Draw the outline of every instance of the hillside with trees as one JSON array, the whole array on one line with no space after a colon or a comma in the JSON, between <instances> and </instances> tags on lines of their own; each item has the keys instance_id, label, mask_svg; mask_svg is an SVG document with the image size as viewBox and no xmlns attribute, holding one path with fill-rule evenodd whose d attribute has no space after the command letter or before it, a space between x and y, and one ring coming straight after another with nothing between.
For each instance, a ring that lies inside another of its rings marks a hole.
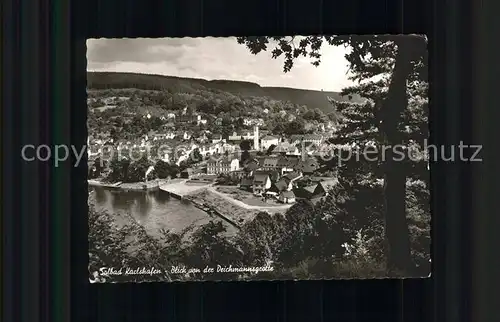
<instances>
[{"instance_id":1,"label":"hillside with trees","mask_svg":"<svg viewBox=\"0 0 500 322\"><path fill-rule=\"evenodd\" d=\"M225 92L229 93L241 98L248 97L266 97L274 100L288 102L293 104L306 106L310 109L319 109L326 113L332 112L332 107L328 100L329 97L338 101L345 101L360 102L363 100L357 95L347 96L343 96L336 92L318 91L288 88L272 87L263 87L255 83L247 82L224 80L214 80L210 81L202 79L186 78L170 76L128 73L102 72L87 72L87 89L114 89L133 88L145 90L166 91L173 93L195 94L203 91L216 93Z\"/></svg>"}]
</instances>

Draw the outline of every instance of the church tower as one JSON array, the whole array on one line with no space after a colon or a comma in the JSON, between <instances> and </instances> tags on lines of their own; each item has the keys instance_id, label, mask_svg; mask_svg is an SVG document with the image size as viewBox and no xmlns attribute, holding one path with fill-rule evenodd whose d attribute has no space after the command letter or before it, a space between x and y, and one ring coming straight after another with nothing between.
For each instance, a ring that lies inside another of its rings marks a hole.
<instances>
[{"instance_id":1,"label":"church tower","mask_svg":"<svg viewBox=\"0 0 500 322\"><path fill-rule=\"evenodd\" d=\"M258 151L260 150L259 143L259 128L256 124L256 126L254 126L254 149Z\"/></svg>"}]
</instances>

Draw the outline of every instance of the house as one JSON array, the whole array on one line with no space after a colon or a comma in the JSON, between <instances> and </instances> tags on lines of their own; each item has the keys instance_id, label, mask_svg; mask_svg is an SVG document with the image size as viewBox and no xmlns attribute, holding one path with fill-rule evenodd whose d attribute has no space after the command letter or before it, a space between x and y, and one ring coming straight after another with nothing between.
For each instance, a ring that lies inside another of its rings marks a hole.
<instances>
[{"instance_id":1,"label":"house","mask_svg":"<svg viewBox=\"0 0 500 322\"><path fill-rule=\"evenodd\" d=\"M201 144L198 148L200 153L203 157L207 157L211 155L213 151L212 150L210 145L206 144Z\"/></svg>"},{"instance_id":2,"label":"house","mask_svg":"<svg viewBox=\"0 0 500 322\"><path fill-rule=\"evenodd\" d=\"M191 178L191 177L194 173L193 169L192 168L188 168L184 170L180 173L180 177L183 178L187 179Z\"/></svg>"},{"instance_id":3,"label":"house","mask_svg":"<svg viewBox=\"0 0 500 322\"><path fill-rule=\"evenodd\" d=\"M277 144L275 149L273 151L274 154L291 155L298 153L299 155L299 149L294 145L287 142L279 142L279 144Z\"/></svg>"},{"instance_id":4,"label":"house","mask_svg":"<svg viewBox=\"0 0 500 322\"><path fill-rule=\"evenodd\" d=\"M170 163L173 159L173 152L170 148L170 150L166 150L158 151L159 155L159 158L163 161L167 163Z\"/></svg>"},{"instance_id":5,"label":"house","mask_svg":"<svg viewBox=\"0 0 500 322\"><path fill-rule=\"evenodd\" d=\"M219 143L214 144L209 148L212 150L212 154L222 154L224 152L223 147L223 143L219 142Z\"/></svg>"},{"instance_id":6,"label":"house","mask_svg":"<svg viewBox=\"0 0 500 322\"><path fill-rule=\"evenodd\" d=\"M221 159L210 159L207 163L207 174L213 175L214 174L229 173L233 171L235 171L239 169L239 159L235 158L225 157Z\"/></svg>"},{"instance_id":7,"label":"house","mask_svg":"<svg viewBox=\"0 0 500 322\"><path fill-rule=\"evenodd\" d=\"M272 183L273 182L274 182L278 181L281 177L280 173L277 171L267 171L267 172L269 175Z\"/></svg>"},{"instance_id":8,"label":"house","mask_svg":"<svg viewBox=\"0 0 500 322\"><path fill-rule=\"evenodd\" d=\"M244 120L243 118L243 125L248 126L255 124L252 122L255 120L245 118Z\"/></svg>"},{"instance_id":9,"label":"house","mask_svg":"<svg viewBox=\"0 0 500 322\"><path fill-rule=\"evenodd\" d=\"M202 118L202 116L201 115L197 115L195 116L194 116L196 124L199 125L203 124L203 125L207 124L207 120Z\"/></svg>"},{"instance_id":10,"label":"house","mask_svg":"<svg viewBox=\"0 0 500 322\"><path fill-rule=\"evenodd\" d=\"M268 130L259 129L260 136L262 136L263 137L271 134L272 133ZM259 123L258 125L260 126L264 124L260 124L261 122L262 121L257 122ZM260 118L259 120L261 120Z\"/></svg>"},{"instance_id":11,"label":"house","mask_svg":"<svg viewBox=\"0 0 500 322\"><path fill-rule=\"evenodd\" d=\"M249 191L250 190L252 189L253 185L253 179L251 178L243 178L240 182L239 187L240 189Z\"/></svg>"},{"instance_id":12,"label":"house","mask_svg":"<svg viewBox=\"0 0 500 322\"><path fill-rule=\"evenodd\" d=\"M303 135L291 135L289 139L289 143L294 146L298 144L302 141L303 137Z\"/></svg>"},{"instance_id":13,"label":"house","mask_svg":"<svg viewBox=\"0 0 500 322\"><path fill-rule=\"evenodd\" d=\"M294 168L294 170L301 172L304 174L311 174L320 168L319 163L314 157L303 157L297 164Z\"/></svg>"},{"instance_id":14,"label":"house","mask_svg":"<svg viewBox=\"0 0 500 322\"><path fill-rule=\"evenodd\" d=\"M249 118L245 118L243 121L243 123L245 126L249 126L253 125L262 126L264 124L264 120L262 119Z\"/></svg>"},{"instance_id":15,"label":"house","mask_svg":"<svg viewBox=\"0 0 500 322\"><path fill-rule=\"evenodd\" d=\"M247 160L244 165L244 169L250 177L251 176L252 176L255 171L259 169L259 163L257 160L253 159L249 160Z\"/></svg>"},{"instance_id":16,"label":"house","mask_svg":"<svg viewBox=\"0 0 500 322\"><path fill-rule=\"evenodd\" d=\"M265 158L261 159L260 167L264 170L267 171L272 171L278 169L277 165L278 163L278 158L274 157L267 157L269 158Z\"/></svg>"},{"instance_id":17,"label":"house","mask_svg":"<svg viewBox=\"0 0 500 322\"><path fill-rule=\"evenodd\" d=\"M241 133L235 132L232 133L234 134L229 135L228 140L231 141L232 141L253 140L256 135L254 132L250 131L246 131Z\"/></svg>"},{"instance_id":18,"label":"house","mask_svg":"<svg viewBox=\"0 0 500 322\"><path fill-rule=\"evenodd\" d=\"M277 162L277 168L281 173L281 175L285 175L287 173L293 172L295 167L298 163L298 159L294 158L280 157Z\"/></svg>"},{"instance_id":19,"label":"house","mask_svg":"<svg viewBox=\"0 0 500 322\"><path fill-rule=\"evenodd\" d=\"M186 132L183 133L183 140L187 140L191 139L192 135L192 133L186 131Z\"/></svg>"},{"instance_id":20,"label":"house","mask_svg":"<svg viewBox=\"0 0 500 322\"><path fill-rule=\"evenodd\" d=\"M303 177L302 173L298 172L291 172L287 174L283 177L285 178L291 182L295 182L299 179Z\"/></svg>"},{"instance_id":21,"label":"house","mask_svg":"<svg viewBox=\"0 0 500 322\"><path fill-rule=\"evenodd\" d=\"M253 183L252 187L254 195L262 195L267 190L271 187L271 179L269 173L264 173L256 172L254 176Z\"/></svg>"},{"instance_id":22,"label":"house","mask_svg":"<svg viewBox=\"0 0 500 322\"><path fill-rule=\"evenodd\" d=\"M294 193L291 191L282 191L279 195L278 199L279 201L284 203L287 204L295 203L296 199Z\"/></svg>"},{"instance_id":23,"label":"house","mask_svg":"<svg viewBox=\"0 0 500 322\"><path fill-rule=\"evenodd\" d=\"M272 184L268 191L269 192L277 196L278 195L282 192L285 191L291 191L292 189L292 182L289 180L285 178L282 178L277 181L273 183Z\"/></svg>"},{"instance_id":24,"label":"house","mask_svg":"<svg viewBox=\"0 0 500 322\"><path fill-rule=\"evenodd\" d=\"M244 178L248 177L248 172L244 169L240 169L238 170L232 171L228 174L233 178L234 178L242 180Z\"/></svg>"},{"instance_id":25,"label":"house","mask_svg":"<svg viewBox=\"0 0 500 322\"><path fill-rule=\"evenodd\" d=\"M208 138L205 132L202 132L197 139L200 142L205 142L209 139Z\"/></svg>"},{"instance_id":26,"label":"house","mask_svg":"<svg viewBox=\"0 0 500 322\"><path fill-rule=\"evenodd\" d=\"M163 133L157 133L153 135L153 141L160 140L170 139L174 139L176 136L177 135L173 132L167 132Z\"/></svg>"},{"instance_id":27,"label":"house","mask_svg":"<svg viewBox=\"0 0 500 322\"><path fill-rule=\"evenodd\" d=\"M268 136L270 135L263 137L261 140L261 149L264 150L268 150L270 146L274 145L277 146L279 142L279 138L274 136Z\"/></svg>"},{"instance_id":28,"label":"house","mask_svg":"<svg viewBox=\"0 0 500 322\"><path fill-rule=\"evenodd\" d=\"M317 184L313 184L304 187L298 188L293 189L294 195L295 193L296 198L307 199L309 200L313 198L314 197L314 193L317 187Z\"/></svg>"},{"instance_id":29,"label":"house","mask_svg":"<svg viewBox=\"0 0 500 322\"><path fill-rule=\"evenodd\" d=\"M223 138L222 135L218 134L214 134L212 137L212 142L213 144L221 142L223 142Z\"/></svg>"},{"instance_id":30,"label":"house","mask_svg":"<svg viewBox=\"0 0 500 322\"><path fill-rule=\"evenodd\" d=\"M317 145L320 145L324 139L322 135L312 134L307 134L309 135L304 135L302 141L308 143L313 143Z\"/></svg>"},{"instance_id":31,"label":"house","mask_svg":"<svg viewBox=\"0 0 500 322\"><path fill-rule=\"evenodd\" d=\"M222 152L225 153L234 153L236 151L237 147L237 146L227 143L226 144L224 140L222 144L220 144Z\"/></svg>"},{"instance_id":32,"label":"house","mask_svg":"<svg viewBox=\"0 0 500 322\"><path fill-rule=\"evenodd\" d=\"M317 185L314 191L313 196L316 197L321 196L328 195L329 191L338 184L338 180L336 179L329 179L331 180L320 181Z\"/></svg>"},{"instance_id":33,"label":"house","mask_svg":"<svg viewBox=\"0 0 500 322\"><path fill-rule=\"evenodd\" d=\"M240 134L237 132L233 132L232 134L228 136L228 141L239 141L243 139L242 136L242 134Z\"/></svg>"},{"instance_id":34,"label":"house","mask_svg":"<svg viewBox=\"0 0 500 322\"><path fill-rule=\"evenodd\" d=\"M307 155L311 155L320 150L321 143L319 145L313 142L302 142L302 149Z\"/></svg>"},{"instance_id":35,"label":"house","mask_svg":"<svg viewBox=\"0 0 500 322\"><path fill-rule=\"evenodd\" d=\"M179 123L197 123L198 121L198 115L191 115L182 113L182 114L176 117L176 121Z\"/></svg>"}]
</instances>

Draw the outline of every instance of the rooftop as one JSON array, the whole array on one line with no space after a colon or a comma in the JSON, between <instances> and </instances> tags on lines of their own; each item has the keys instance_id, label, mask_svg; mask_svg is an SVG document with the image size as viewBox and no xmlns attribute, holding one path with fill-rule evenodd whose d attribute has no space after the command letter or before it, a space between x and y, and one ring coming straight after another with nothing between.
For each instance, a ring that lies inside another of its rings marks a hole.
<instances>
[{"instance_id":1,"label":"rooftop","mask_svg":"<svg viewBox=\"0 0 500 322\"><path fill-rule=\"evenodd\" d=\"M253 182L260 183L264 183L269 177L269 173L256 173L254 176Z\"/></svg>"}]
</instances>

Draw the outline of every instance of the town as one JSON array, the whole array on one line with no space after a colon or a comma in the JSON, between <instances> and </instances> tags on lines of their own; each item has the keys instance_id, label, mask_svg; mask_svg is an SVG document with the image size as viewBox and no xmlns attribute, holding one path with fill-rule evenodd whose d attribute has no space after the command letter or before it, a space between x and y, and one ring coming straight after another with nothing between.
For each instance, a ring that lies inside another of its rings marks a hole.
<instances>
[{"instance_id":1,"label":"town","mask_svg":"<svg viewBox=\"0 0 500 322\"><path fill-rule=\"evenodd\" d=\"M187 106L177 112L173 111L166 112L159 116L153 114L146 109L141 116L143 123L157 123L157 128L134 139L115 138L119 135L107 132L89 135L87 144L89 160L89 178L105 177L109 167L95 165L97 159L101 163L107 150L120 155L122 159L127 159L134 151L139 154L148 152L149 165L154 169L156 162L166 163L177 170L166 175L158 174L157 178L177 178L187 179L191 182L211 182L216 185L224 186L224 191L234 195L238 195L236 189L242 192L249 192L268 204L274 202L285 204L293 204L299 199L315 200L325 195L329 189L337 182L336 174L330 163L326 162L328 153L335 146L328 140L335 136L335 122L330 120L307 124L309 133L299 134L287 134L269 130L263 118L240 117L229 121L225 119L191 111ZM127 97L111 97L103 100L104 105L91 109L90 113L105 113L106 109L114 109L117 102L128 101ZM240 129L224 134L211 132L211 128L224 127L224 123L241 123ZM145 183L155 177L144 175ZM291 123L296 120L296 116L288 118ZM89 98L89 106L96 100ZM287 115L286 111L281 111L282 117Z\"/></svg>"}]
</instances>

